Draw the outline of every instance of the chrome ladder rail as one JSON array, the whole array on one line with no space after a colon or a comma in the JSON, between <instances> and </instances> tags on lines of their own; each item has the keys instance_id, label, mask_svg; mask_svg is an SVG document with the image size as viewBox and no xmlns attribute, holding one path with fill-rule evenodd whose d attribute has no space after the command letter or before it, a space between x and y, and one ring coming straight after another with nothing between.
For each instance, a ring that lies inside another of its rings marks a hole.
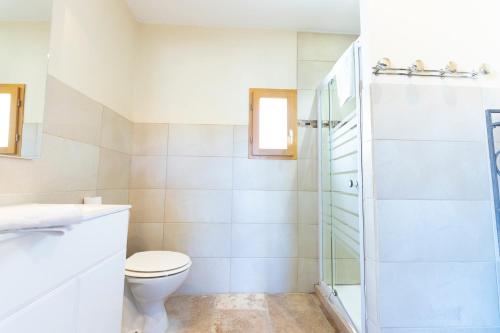
<instances>
[{"instance_id":1,"label":"chrome ladder rail","mask_svg":"<svg viewBox=\"0 0 500 333\"><path fill-rule=\"evenodd\" d=\"M497 235L497 241L500 248L500 200L499 181L500 171L498 167L497 161L500 154L500 150L496 151L495 148L495 141L494 132L495 128L500 128L500 121L493 121L493 114L500 114L500 109L487 109L486 112L486 121L487 131L488 145L490 165L490 170L495 211L496 227Z\"/></svg>"}]
</instances>

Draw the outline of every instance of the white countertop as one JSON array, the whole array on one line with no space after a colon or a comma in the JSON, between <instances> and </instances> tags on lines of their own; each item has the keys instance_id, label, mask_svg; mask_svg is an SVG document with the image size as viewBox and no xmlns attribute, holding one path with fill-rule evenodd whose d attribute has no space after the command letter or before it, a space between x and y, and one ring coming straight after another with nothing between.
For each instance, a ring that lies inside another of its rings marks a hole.
<instances>
[{"instance_id":1,"label":"white countertop","mask_svg":"<svg viewBox=\"0 0 500 333\"><path fill-rule=\"evenodd\" d=\"M77 224L104 216L128 210L132 207L129 205L109 205L77 204L26 204L22 205L0 207L0 234L31 231L38 231L53 231L62 228L66 230Z\"/></svg>"},{"instance_id":2,"label":"white countertop","mask_svg":"<svg viewBox=\"0 0 500 333\"><path fill-rule=\"evenodd\" d=\"M131 205L101 205L84 204L80 205L76 205L82 207L84 219L85 220L93 219L99 217L119 212L127 210L131 208Z\"/></svg>"}]
</instances>

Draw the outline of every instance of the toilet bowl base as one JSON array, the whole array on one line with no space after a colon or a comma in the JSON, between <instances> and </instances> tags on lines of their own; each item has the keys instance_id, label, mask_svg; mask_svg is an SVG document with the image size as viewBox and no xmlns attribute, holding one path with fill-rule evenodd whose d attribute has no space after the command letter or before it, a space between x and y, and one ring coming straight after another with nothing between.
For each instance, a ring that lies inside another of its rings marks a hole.
<instances>
[{"instance_id":1,"label":"toilet bowl base","mask_svg":"<svg viewBox=\"0 0 500 333\"><path fill-rule=\"evenodd\" d=\"M163 302L153 302L155 303L137 304L137 309L139 313L143 318L143 328L141 333L165 333L168 328L168 318L166 310Z\"/></svg>"}]
</instances>

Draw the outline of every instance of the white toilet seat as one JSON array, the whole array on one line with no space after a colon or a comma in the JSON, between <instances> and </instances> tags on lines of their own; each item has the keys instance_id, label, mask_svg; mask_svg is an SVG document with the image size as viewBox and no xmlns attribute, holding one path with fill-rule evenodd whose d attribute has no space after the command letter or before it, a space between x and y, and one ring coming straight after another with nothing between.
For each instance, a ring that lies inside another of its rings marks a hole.
<instances>
[{"instance_id":1,"label":"white toilet seat","mask_svg":"<svg viewBox=\"0 0 500 333\"><path fill-rule=\"evenodd\" d=\"M178 274L189 269L191 265L191 261L189 257L181 253L168 251L147 251L145 252L139 252L133 255L126 260L125 271L125 275L128 277L143 278L155 278L168 276Z\"/></svg>"}]
</instances>

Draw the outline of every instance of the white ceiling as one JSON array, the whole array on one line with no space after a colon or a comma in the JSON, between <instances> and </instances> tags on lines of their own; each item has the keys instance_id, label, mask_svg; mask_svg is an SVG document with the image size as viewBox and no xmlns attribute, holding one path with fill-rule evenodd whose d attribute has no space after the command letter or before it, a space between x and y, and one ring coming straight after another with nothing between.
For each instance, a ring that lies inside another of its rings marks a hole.
<instances>
[{"instance_id":1,"label":"white ceiling","mask_svg":"<svg viewBox=\"0 0 500 333\"><path fill-rule=\"evenodd\" d=\"M138 21L148 23L161 23L179 25L255 28L290 29L291 30L348 33L359 33L359 0L127 0L128 4Z\"/></svg>"},{"instance_id":2,"label":"white ceiling","mask_svg":"<svg viewBox=\"0 0 500 333\"><path fill-rule=\"evenodd\" d=\"M0 0L0 21L49 21L51 17L52 0Z\"/></svg>"}]
</instances>

